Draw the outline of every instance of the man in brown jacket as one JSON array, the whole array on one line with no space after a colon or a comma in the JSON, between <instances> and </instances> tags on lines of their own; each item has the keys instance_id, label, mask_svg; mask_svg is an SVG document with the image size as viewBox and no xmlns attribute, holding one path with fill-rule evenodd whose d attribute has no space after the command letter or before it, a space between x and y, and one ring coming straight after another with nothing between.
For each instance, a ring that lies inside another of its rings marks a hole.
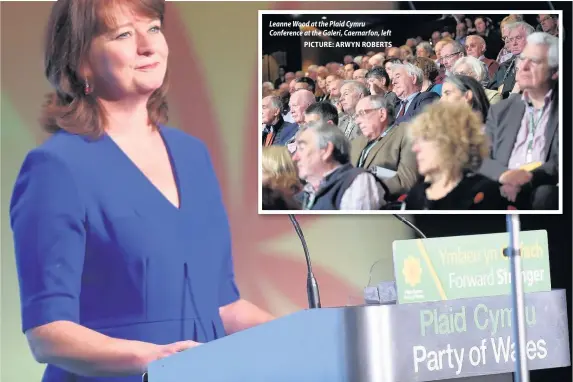
<instances>
[{"instance_id":1,"label":"man in brown jacket","mask_svg":"<svg viewBox=\"0 0 573 382\"><path fill-rule=\"evenodd\" d=\"M376 175L386 186L390 195L389 201L409 191L418 179L417 166L415 156L411 148L411 143L407 135L407 125L394 125L394 107L381 95L363 97L356 106L356 121L362 134L351 142L351 161L354 166L367 169Z\"/></svg>"}]
</instances>

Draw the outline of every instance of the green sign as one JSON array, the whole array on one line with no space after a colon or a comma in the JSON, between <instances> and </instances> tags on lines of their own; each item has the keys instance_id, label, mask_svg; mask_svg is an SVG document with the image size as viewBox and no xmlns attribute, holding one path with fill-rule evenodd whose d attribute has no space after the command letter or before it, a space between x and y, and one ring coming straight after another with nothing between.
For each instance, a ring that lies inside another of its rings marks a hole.
<instances>
[{"instance_id":1,"label":"green sign","mask_svg":"<svg viewBox=\"0 0 573 382\"><path fill-rule=\"evenodd\" d=\"M509 233L494 234L462 236L453 237L394 241L393 246L394 267L398 298L398 303L423 302L510 294L511 279L509 258L503 255L503 249L509 245ZM551 291L547 235L546 230L520 232L523 284L525 292Z\"/></svg>"}]
</instances>

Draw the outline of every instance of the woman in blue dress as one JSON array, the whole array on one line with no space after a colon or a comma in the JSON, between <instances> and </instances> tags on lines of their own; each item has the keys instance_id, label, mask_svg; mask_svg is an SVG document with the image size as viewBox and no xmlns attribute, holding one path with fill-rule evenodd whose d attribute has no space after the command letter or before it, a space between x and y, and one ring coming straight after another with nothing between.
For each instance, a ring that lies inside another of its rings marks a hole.
<instances>
[{"instance_id":1,"label":"woman in blue dress","mask_svg":"<svg viewBox=\"0 0 573 382\"><path fill-rule=\"evenodd\" d=\"M43 382L139 381L149 362L270 320L272 316L241 298L234 280L229 226L218 183L206 147L198 140L178 130L165 127L166 109L165 95L168 47L162 31L164 0L125 1L59 0L54 4L46 33L45 74L55 90L43 108L43 126L54 134L25 158L13 191L10 210L21 295L22 326L37 361L48 364Z\"/></svg>"}]
</instances>

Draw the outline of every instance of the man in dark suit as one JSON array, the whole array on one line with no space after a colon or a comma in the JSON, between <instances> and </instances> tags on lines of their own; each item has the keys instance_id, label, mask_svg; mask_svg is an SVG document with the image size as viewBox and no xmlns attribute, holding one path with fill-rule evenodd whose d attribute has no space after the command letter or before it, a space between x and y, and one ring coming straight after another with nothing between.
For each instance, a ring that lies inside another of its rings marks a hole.
<instances>
[{"instance_id":1,"label":"man in dark suit","mask_svg":"<svg viewBox=\"0 0 573 382\"><path fill-rule=\"evenodd\" d=\"M523 91L523 95L513 94L507 99L491 107L488 115L486 131L490 139L491 145L489 157L484 160L480 172L502 184L502 193L520 209L558 209L559 156L558 127L559 123L557 82L558 78L558 39L546 33L538 32L528 36L526 45L520 56L517 73L517 85Z\"/></svg>"},{"instance_id":2,"label":"man in dark suit","mask_svg":"<svg viewBox=\"0 0 573 382\"><path fill-rule=\"evenodd\" d=\"M295 124L284 121L281 112L283 104L281 98L277 96L267 96L262 101L262 122L264 125L262 136L262 142L263 146L278 145L286 145L289 140L294 137L299 127Z\"/></svg>"},{"instance_id":3,"label":"man in dark suit","mask_svg":"<svg viewBox=\"0 0 573 382\"><path fill-rule=\"evenodd\" d=\"M392 73L392 77L393 91L401 101L397 106L397 117L395 121L396 125L406 122L421 112L426 105L430 104L441 97L435 92L421 92L423 81L423 71L411 63L405 64L393 64L391 69Z\"/></svg>"},{"instance_id":4,"label":"man in dark suit","mask_svg":"<svg viewBox=\"0 0 573 382\"><path fill-rule=\"evenodd\" d=\"M526 44L527 36L534 32L534 28L530 25L524 22L517 22L507 26L509 33L508 37L509 41L507 47L513 55L513 57L502 64L487 88L499 91L503 99L506 99L514 91L515 83L516 63L517 65L516 59L522 52Z\"/></svg>"}]
</instances>

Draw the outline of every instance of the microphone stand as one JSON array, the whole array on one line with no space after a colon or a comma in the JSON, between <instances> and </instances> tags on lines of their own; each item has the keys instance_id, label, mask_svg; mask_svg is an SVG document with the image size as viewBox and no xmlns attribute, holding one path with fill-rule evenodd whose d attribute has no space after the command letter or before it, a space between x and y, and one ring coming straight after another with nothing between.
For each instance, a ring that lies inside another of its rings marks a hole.
<instances>
[{"instance_id":1,"label":"microphone stand","mask_svg":"<svg viewBox=\"0 0 573 382\"><path fill-rule=\"evenodd\" d=\"M512 324L513 336L515 343L516 358L515 369L515 382L529 382L529 373L527 365L525 314L522 268L519 236L520 230L520 224L519 215L515 214L509 215L506 215L506 224L508 233L510 234L509 247L504 250L504 255L508 257L510 261L511 281L512 311Z\"/></svg>"},{"instance_id":2,"label":"microphone stand","mask_svg":"<svg viewBox=\"0 0 573 382\"><path fill-rule=\"evenodd\" d=\"M307 292L309 307L310 309L321 308L319 289L317 281L312 271L312 266L310 257L307 245L303 234L299 224L294 215L288 214L289 218L294 227L295 230L301 241L303 248L306 260L307 268Z\"/></svg>"}]
</instances>

